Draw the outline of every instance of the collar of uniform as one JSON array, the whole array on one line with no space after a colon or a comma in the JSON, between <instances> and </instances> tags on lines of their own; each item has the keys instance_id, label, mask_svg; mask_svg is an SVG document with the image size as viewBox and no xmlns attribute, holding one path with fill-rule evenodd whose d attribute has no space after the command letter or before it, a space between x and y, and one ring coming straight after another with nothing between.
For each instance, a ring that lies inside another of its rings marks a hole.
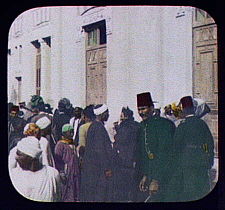
<instances>
[{"instance_id":1,"label":"collar of uniform","mask_svg":"<svg viewBox=\"0 0 225 210\"><path fill-rule=\"evenodd\" d=\"M147 119L141 122L144 124L146 124L150 122L160 118L160 116L152 116Z\"/></svg>"}]
</instances>

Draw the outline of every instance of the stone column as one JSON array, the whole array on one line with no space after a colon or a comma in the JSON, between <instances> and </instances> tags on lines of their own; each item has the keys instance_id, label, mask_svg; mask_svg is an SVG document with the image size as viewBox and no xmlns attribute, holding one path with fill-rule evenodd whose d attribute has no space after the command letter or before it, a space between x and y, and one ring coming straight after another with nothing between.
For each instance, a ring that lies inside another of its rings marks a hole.
<instances>
[{"instance_id":1,"label":"stone column","mask_svg":"<svg viewBox=\"0 0 225 210\"><path fill-rule=\"evenodd\" d=\"M46 103L50 103L51 99L51 62L50 56L51 50L49 45L48 44L48 39L47 39L43 38L45 39L40 40L41 46L41 95Z\"/></svg>"}]
</instances>

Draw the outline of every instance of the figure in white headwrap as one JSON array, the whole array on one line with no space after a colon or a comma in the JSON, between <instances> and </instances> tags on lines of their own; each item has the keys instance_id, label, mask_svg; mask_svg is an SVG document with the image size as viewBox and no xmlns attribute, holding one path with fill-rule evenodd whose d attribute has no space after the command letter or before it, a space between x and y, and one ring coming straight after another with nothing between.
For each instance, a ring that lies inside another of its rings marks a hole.
<instances>
[{"instance_id":1,"label":"figure in white headwrap","mask_svg":"<svg viewBox=\"0 0 225 210\"><path fill-rule=\"evenodd\" d=\"M112 178L113 174L112 159L112 151L111 142L107 131L103 123L108 120L109 114L108 107L104 104L100 104L95 106L94 111L95 116L96 114L96 120L92 122L92 123L88 129L84 156L83 159L81 174L81 201L96 201L101 202L108 201L112 201L113 197L112 190L112 183L113 179Z\"/></svg>"},{"instance_id":2,"label":"figure in white headwrap","mask_svg":"<svg viewBox=\"0 0 225 210\"><path fill-rule=\"evenodd\" d=\"M42 152L38 139L32 136L28 136L19 141L17 145L16 158L17 163L16 167L9 170L10 177L13 185L18 192L25 197L32 200L39 201L51 202L56 201L60 201L60 180L58 171L52 167L43 165L40 160L40 156Z\"/></svg>"},{"instance_id":3,"label":"figure in white headwrap","mask_svg":"<svg viewBox=\"0 0 225 210\"><path fill-rule=\"evenodd\" d=\"M24 130L23 134L30 139L37 141L39 144L40 134L40 129L36 124L32 123L28 123L24 128ZM18 142L17 144L14 148L10 150L9 157L9 168L11 171L11 169L16 167L17 166L16 155ZM42 161L43 157L42 159L42 156L44 154L40 155L40 160Z\"/></svg>"},{"instance_id":4,"label":"figure in white headwrap","mask_svg":"<svg viewBox=\"0 0 225 210\"><path fill-rule=\"evenodd\" d=\"M37 120L36 124L40 129L41 136L39 142L40 142L40 146L43 152L42 159L43 157L42 162L44 165L48 165L54 167L55 167L54 159L52 153L50 146L50 142L51 124L51 120L47 117L45 116Z\"/></svg>"},{"instance_id":5,"label":"figure in white headwrap","mask_svg":"<svg viewBox=\"0 0 225 210\"><path fill-rule=\"evenodd\" d=\"M41 118L38 124L40 125L38 126L37 124L33 123L28 123L24 128L24 135L28 137L30 137L30 139L36 139L40 145L41 151L42 149L42 153L40 156L40 161L41 161L43 165L47 165L52 166L54 167L54 163L53 159L52 154L49 147L49 143L47 139L40 136L42 135L40 127L43 128L49 123L48 119L46 120L47 117L43 119ZM17 163L17 161L15 160L17 148L17 146L16 146L10 151L9 156L9 168L11 169L16 167Z\"/></svg>"}]
</instances>

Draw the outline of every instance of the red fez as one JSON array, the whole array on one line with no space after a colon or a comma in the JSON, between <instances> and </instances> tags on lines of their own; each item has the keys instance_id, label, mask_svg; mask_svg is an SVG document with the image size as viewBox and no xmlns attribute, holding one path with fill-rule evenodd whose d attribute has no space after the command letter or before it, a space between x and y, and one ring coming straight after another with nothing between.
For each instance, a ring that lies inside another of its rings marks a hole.
<instances>
[{"instance_id":1,"label":"red fez","mask_svg":"<svg viewBox=\"0 0 225 210\"><path fill-rule=\"evenodd\" d=\"M147 106L151 107L149 106L154 106L153 103L150 92L144 92L146 93L137 94L137 107Z\"/></svg>"},{"instance_id":2,"label":"red fez","mask_svg":"<svg viewBox=\"0 0 225 210\"><path fill-rule=\"evenodd\" d=\"M20 112L19 111L19 106L14 105L12 106L10 111Z\"/></svg>"},{"instance_id":3,"label":"red fez","mask_svg":"<svg viewBox=\"0 0 225 210\"><path fill-rule=\"evenodd\" d=\"M193 100L191 96L186 96L180 99L180 103L181 103L183 108L189 108L193 107Z\"/></svg>"}]
</instances>

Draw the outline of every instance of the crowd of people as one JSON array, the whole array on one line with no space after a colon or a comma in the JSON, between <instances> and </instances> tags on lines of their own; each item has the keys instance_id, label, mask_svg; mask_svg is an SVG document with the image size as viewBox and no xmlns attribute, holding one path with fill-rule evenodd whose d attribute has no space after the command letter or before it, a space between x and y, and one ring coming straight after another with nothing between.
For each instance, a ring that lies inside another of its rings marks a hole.
<instances>
[{"instance_id":1,"label":"crowd of people","mask_svg":"<svg viewBox=\"0 0 225 210\"><path fill-rule=\"evenodd\" d=\"M114 122L113 126L114 134L112 139L104 123L109 119L109 110L106 104L89 105L83 108L73 106L67 98L60 99L58 106L54 111L49 104L45 104L43 98L37 95L33 95L27 106L23 103L16 105L8 102L8 111L9 174L15 189L25 197L35 201L56 202L166 202L189 201L201 199L210 192L209 170L212 168L214 159L214 144L212 135L207 125L201 118L211 110L204 101L187 96L181 98L178 104L170 104L164 107L164 112L155 108L150 92L137 94L137 109L142 121L138 122L134 120L133 111L128 107L122 107L119 122Z\"/></svg>"}]
</instances>

